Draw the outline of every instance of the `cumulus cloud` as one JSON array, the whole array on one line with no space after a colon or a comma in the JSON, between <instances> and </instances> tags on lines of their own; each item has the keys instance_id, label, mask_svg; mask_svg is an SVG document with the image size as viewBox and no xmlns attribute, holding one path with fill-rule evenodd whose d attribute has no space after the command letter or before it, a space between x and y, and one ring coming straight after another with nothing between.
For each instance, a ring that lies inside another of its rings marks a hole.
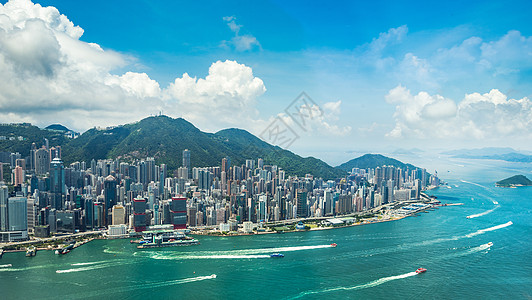
<instances>
[{"instance_id":1,"label":"cumulus cloud","mask_svg":"<svg viewBox=\"0 0 532 300\"><path fill-rule=\"evenodd\" d=\"M227 16L223 18L227 25L234 34L234 37L229 41L223 41L221 45L226 47L230 46L234 47L238 51L246 51L251 50L256 47L260 48L260 44L257 39L253 35L247 34L240 34L240 30L243 26L236 23L236 17L232 16Z\"/></svg>"},{"instance_id":2,"label":"cumulus cloud","mask_svg":"<svg viewBox=\"0 0 532 300\"><path fill-rule=\"evenodd\" d=\"M205 123L210 120L211 124L222 121L226 124L231 124L235 125L245 119L250 119L255 116L256 112L255 107L256 99L264 93L266 89L262 80L254 76L251 68L235 61L226 60L213 63L209 69L209 74L204 78L192 78L186 73L180 78L176 78L174 82L165 91L166 96L171 106L171 110L184 112L184 116L188 119ZM212 120L213 112L216 112L218 120Z\"/></svg>"},{"instance_id":3,"label":"cumulus cloud","mask_svg":"<svg viewBox=\"0 0 532 300\"><path fill-rule=\"evenodd\" d=\"M386 97L387 102L396 106L396 110L394 115L395 123L395 128L386 135L395 138L422 138L479 139L497 139L502 137L513 138L532 138L532 102L526 97L518 100L509 98L497 89L493 89L488 93L483 94L477 93L468 94L457 104L452 100L439 95L431 95L426 92L420 92L413 96L409 90L401 85L389 91Z\"/></svg>"},{"instance_id":4,"label":"cumulus cloud","mask_svg":"<svg viewBox=\"0 0 532 300\"><path fill-rule=\"evenodd\" d=\"M205 78L193 78L186 73L166 87L161 88L160 84L145 73L127 71L122 74L115 74L116 70L126 69L136 60L127 55L106 49L95 43L88 43L80 40L84 30L75 25L54 7L43 7L28 0L12 0L0 6L0 118L5 122L30 122L41 125L60 122L74 129L84 130L93 126L117 125L138 120L161 111L175 117L182 116L199 125L216 129L230 125L243 127L256 117L256 99L266 91L263 81L254 76L251 68L233 61L219 61L212 64ZM231 19L227 19L228 24L238 37L245 39L246 35L239 35L240 26ZM256 45L248 41L234 47L247 47L243 44Z\"/></svg>"}]
</instances>

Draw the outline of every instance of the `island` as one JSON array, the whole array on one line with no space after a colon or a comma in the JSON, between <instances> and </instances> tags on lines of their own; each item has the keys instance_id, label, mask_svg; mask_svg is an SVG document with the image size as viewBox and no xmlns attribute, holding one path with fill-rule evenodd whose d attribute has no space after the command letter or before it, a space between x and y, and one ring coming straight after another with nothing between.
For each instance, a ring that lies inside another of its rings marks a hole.
<instances>
[{"instance_id":1,"label":"island","mask_svg":"<svg viewBox=\"0 0 532 300\"><path fill-rule=\"evenodd\" d=\"M532 181L527 178L526 176L522 175L516 175L506 179L496 182L496 186L499 187L509 187L528 186L532 186Z\"/></svg>"}]
</instances>

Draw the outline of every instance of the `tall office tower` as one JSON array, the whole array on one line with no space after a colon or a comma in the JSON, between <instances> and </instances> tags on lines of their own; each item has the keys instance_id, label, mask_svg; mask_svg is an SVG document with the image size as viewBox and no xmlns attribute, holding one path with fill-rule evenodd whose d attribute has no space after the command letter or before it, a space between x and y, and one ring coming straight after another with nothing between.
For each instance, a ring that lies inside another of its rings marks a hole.
<instances>
[{"instance_id":1,"label":"tall office tower","mask_svg":"<svg viewBox=\"0 0 532 300\"><path fill-rule=\"evenodd\" d=\"M144 189L146 187L148 183L147 178L147 166L145 161L144 160L140 161L140 162L138 166L137 173L137 182L142 184Z\"/></svg>"},{"instance_id":2,"label":"tall office tower","mask_svg":"<svg viewBox=\"0 0 532 300\"><path fill-rule=\"evenodd\" d=\"M117 182L116 178L111 175L110 175L105 178L104 183L104 197L105 209L107 210L111 208L115 205L117 204Z\"/></svg>"},{"instance_id":3,"label":"tall office tower","mask_svg":"<svg viewBox=\"0 0 532 300\"><path fill-rule=\"evenodd\" d=\"M307 209L307 192L303 190L298 190L296 194L297 212L297 218L304 218L308 216Z\"/></svg>"},{"instance_id":4,"label":"tall office tower","mask_svg":"<svg viewBox=\"0 0 532 300\"><path fill-rule=\"evenodd\" d=\"M388 186L387 186L385 181L383 180L381 184L380 192L381 198L381 204L387 204L389 200L389 191Z\"/></svg>"},{"instance_id":5,"label":"tall office tower","mask_svg":"<svg viewBox=\"0 0 532 300\"><path fill-rule=\"evenodd\" d=\"M12 233L9 239L12 240L25 240L28 238L27 225L27 197L10 197L8 200L8 217L9 231L15 231L18 233Z\"/></svg>"},{"instance_id":6,"label":"tall office tower","mask_svg":"<svg viewBox=\"0 0 532 300\"><path fill-rule=\"evenodd\" d=\"M264 162L262 158L259 158L258 161L258 167L259 169L263 169L264 165Z\"/></svg>"},{"instance_id":7,"label":"tall office tower","mask_svg":"<svg viewBox=\"0 0 532 300\"><path fill-rule=\"evenodd\" d=\"M62 210L62 199L65 192L65 172L64 168L63 163L60 158L54 158L50 165L50 184L51 206L57 210Z\"/></svg>"},{"instance_id":8,"label":"tall office tower","mask_svg":"<svg viewBox=\"0 0 532 300\"><path fill-rule=\"evenodd\" d=\"M172 222L174 229L186 229L187 217L187 209L186 204L187 198L183 197L172 197L172 199L170 205L170 211Z\"/></svg>"},{"instance_id":9,"label":"tall office tower","mask_svg":"<svg viewBox=\"0 0 532 300\"><path fill-rule=\"evenodd\" d=\"M4 163L0 162L0 182L3 182L4 181L3 177L4 178L3 168L3 164Z\"/></svg>"},{"instance_id":10,"label":"tall office tower","mask_svg":"<svg viewBox=\"0 0 532 300\"><path fill-rule=\"evenodd\" d=\"M50 162L49 153L47 149L43 147L35 151L34 157L35 165L35 171L37 175L42 175L46 174L49 170L50 166Z\"/></svg>"},{"instance_id":11,"label":"tall office tower","mask_svg":"<svg viewBox=\"0 0 532 300\"><path fill-rule=\"evenodd\" d=\"M25 173L22 167L18 166L16 166L13 171L14 177L14 184L15 186L19 186L23 184L24 182L24 173Z\"/></svg>"},{"instance_id":12,"label":"tall office tower","mask_svg":"<svg viewBox=\"0 0 532 300\"><path fill-rule=\"evenodd\" d=\"M155 161L153 157L148 157L146 160L146 183L149 183L153 181L156 181L155 166Z\"/></svg>"},{"instance_id":13,"label":"tall office tower","mask_svg":"<svg viewBox=\"0 0 532 300\"><path fill-rule=\"evenodd\" d=\"M9 229L8 216L8 205L9 207L8 200L9 198L8 187L1 182L0 183L0 231L8 231Z\"/></svg>"},{"instance_id":14,"label":"tall office tower","mask_svg":"<svg viewBox=\"0 0 532 300\"><path fill-rule=\"evenodd\" d=\"M137 232L141 232L145 230L146 230L146 203L148 201L144 198L135 198L133 201L133 213L134 211L133 225L136 233Z\"/></svg>"},{"instance_id":15,"label":"tall office tower","mask_svg":"<svg viewBox=\"0 0 532 300\"><path fill-rule=\"evenodd\" d=\"M126 211L123 205L114 205L112 208L112 225L118 225L125 224L125 221Z\"/></svg>"},{"instance_id":16,"label":"tall office tower","mask_svg":"<svg viewBox=\"0 0 532 300\"><path fill-rule=\"evenodd\" d=\"M33 142L30 150L29 161L29 169L31 170L35 170L35 152L37 149L35 142L34 144Z\"/></svg>"},{"instance_id":17,"label":"tall office tower","mask_svg":"<svg viewBox=\"0 0 532 300\"><path fill-rule=\"evenodd\" d=\"M225 173L227 174L229 170L228 162L227 158L222 158L221 167L221 171L227 172Z\"/></svg>"},{"instance_id":18,"label":"tall office tower","mask_svg":"<svg viewBox=\"0 0 532 300\"><path fill-rule=\"evenodd\" d=\"M182 167L188 168L187 169L188 174L190 174L191 168L191 154L189 150L188 149L184 149L183 152Z\"/></svg>"},{"instance_id":19,"label":"tall office tower","mask_svg":"<svg viewBox=\"0 0 532 300\"><path fill-rule=\"evenodd\" d=\"M387 203L392 203L394 200L394 189L395 183L394 185L394 180L390 179L387 184L388 188L388 198Z\"/></svg>"}]
</instances>

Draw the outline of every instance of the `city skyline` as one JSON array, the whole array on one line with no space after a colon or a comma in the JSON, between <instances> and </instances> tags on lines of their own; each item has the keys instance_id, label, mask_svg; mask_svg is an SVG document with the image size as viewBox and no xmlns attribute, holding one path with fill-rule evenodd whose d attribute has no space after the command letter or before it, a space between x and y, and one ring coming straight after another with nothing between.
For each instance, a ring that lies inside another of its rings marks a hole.
<instances>
[{"instance_id":1,"label":"city skyline","mask_svg":"<svg viewBox=\"0 0 532 300\"><path fill-rule=\"evenodd\" d=\"M243 128L258 136L278 117L294 130L299 139L288 146L290 150L303 156L311 155L327 161L347 161L349 150L372 151L386 147L397 148L428 147L445 149L505 145L528 151L532 128L531 91L528 86L532 65L532 31L526 20L530 5L526 2L457 3L433 4L352 3L318 4L269 2L251 5L242 3L137 3L133 6L120 2L67 3L58 1L32 2L19 0L6 3L1 7L2 75L0 105L3 122L30 122L42 127L56 122L81 132L93 127L130 123L161 112L172 117L183 117L204 131L212 132L231 127ZM304 127L298 127L285 109L304 91L313 102L308 107L320 112ZM331 151L330 144L338 145Z\"/></svg>"}]
</instances>

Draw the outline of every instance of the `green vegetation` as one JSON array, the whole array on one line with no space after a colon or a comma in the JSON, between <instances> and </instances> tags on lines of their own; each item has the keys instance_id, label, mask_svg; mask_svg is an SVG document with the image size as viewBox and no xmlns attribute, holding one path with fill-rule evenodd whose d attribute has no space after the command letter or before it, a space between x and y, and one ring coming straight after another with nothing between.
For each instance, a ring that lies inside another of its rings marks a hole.
<instances>
[{"instance_id":1,"label":"green vegetation","mask_svg":"<svg viewBox=\"0 0 532 300\"><path fill-rule=\"evenodd\" d=\"M57 145L61 146L69 142L69 139L64 136L62 132L52 131L41 129L30 124L24 123L22 124L0 124L0 137L3 136L7 139L0 139L0 151L11 152L19 152L24 157L28 155L31 148L32 143L36 144L38 148L43 144L45 138L49 140L50 145L56 146ZM18 139L22 136L22 140ZM14 138L14 140L10 140L10 138Z\"/></svg>"},{"instance_id":2,"label":"green vegetation","mask_svg":"<svg viewBox=\"0 0 532 300\"><path fill-rule=\"evenodd\" d=\"M385 165L390 166L394 166L398 168L404 169L408 168L412 170L418 168L410 164L406 164L398 160L391 158L378 154L367 154L360 157L351 160L336 167L340 169L350 173L353 168L358 168L363 169L380 167Z\"/></svg>"},{"instance_id":3,"label":"green vegetation","mask_svg":"<svg viewBox=\"0 0 532 300\"><path fill-rule=\"evenodd\" d=\"M532 181L527 178L526 176L522 175L516 175L511 177L497 182L496 185L499 187L524 186L532 186Z\"/></svg>"},{"instance_id":4,"label":"green vegetation","mask_svg":"<svg viewBox=\"0 0 532 300\"><path fill-rule=\"evenodd\" d=\"M138 122L103 130L94 128L87 131L77 138L72 140L65 138L60 132L40 129L29 124L21 125L6 125L0 126L0 136L24 136L28 140L20 141L0 141L0 151L17 151L24 156L28 154L33 141L39 148L44 138L48 138L51 146L62 145L63 162L67 165L76 161L90 162L92 159L119 158L125 161L154 157L157 164L166 163L170 172L181 166L182 162L182 151L188 148L191 152L191 165L195 167L215 166L221 164L221 159L228 156L231 160L231 165L243 165L246 159L254 159L263 158L265 165L276 165L286 171L287 175L293 175L304 176L309 174L326 179L334 179L346 175L343 171L332 167L320 160L312 157L303 158L291 152L265 142L244 130L236 129L228 129L220 131L214 134L202 132L192 124L181 118L174 119L166 116L155 116L146 118Z\"/></svg>"}]
</instances>

